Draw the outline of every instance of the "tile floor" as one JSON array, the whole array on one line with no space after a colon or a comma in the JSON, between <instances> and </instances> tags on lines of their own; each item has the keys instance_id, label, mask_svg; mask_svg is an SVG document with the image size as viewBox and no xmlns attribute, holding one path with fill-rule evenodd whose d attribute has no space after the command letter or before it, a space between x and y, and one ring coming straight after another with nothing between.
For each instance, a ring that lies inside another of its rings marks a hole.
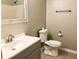
<instances>
[{"instance_id":1,"label":"tile floor","mask_svg":"<svg viewBox=\"0 0 79 59\"><path fill-rule=\"evenodd\" d=\"M59 56L55 57L50 56L46 55L43 53L41 55L41 59L77 59L77 55L75 54L68 53L63 51L59 51Z\"/></svg>"}]
</instances>

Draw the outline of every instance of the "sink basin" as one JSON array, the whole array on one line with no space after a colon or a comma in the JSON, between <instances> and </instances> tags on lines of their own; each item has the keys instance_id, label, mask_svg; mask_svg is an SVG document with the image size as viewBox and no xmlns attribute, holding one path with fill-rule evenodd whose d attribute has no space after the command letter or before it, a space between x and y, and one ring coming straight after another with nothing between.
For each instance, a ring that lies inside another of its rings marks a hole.
<instances>
[{"instance_id":1,"label":"sink basin","mask_svg":"<svg viewBox=\"0 0 79 59\"><path fill-rule=\"evenodd\" d=\"M26 44L26 41L22 40L17 40L12 42L11 42L5 45L4 47L9 50L14 50L22 48L22 46Z\"/></svg>"}]
</instances>

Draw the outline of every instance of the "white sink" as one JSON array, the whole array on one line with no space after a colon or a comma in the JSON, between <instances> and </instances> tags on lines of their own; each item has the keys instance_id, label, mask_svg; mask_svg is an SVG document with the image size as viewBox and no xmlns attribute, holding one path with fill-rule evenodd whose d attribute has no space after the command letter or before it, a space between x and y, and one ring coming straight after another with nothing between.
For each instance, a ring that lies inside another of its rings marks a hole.
<instances>
[{"instance_id":1,"label":"white sink","mask_svg":"<svg viewBox=\"0 0 79 59\"><path fill-rule=\"evenodd\" d=\"M5 45L4 47L9 50L15 50L20 48L27 43L25 42L27 41L21 40L17 40L12 42L11 42Z\"/></svg>"},{"instance_id":2,"label":"white sink","mask_svg":"<svg viewBox=\"0 0 79 59\"><path fill-rule=\"evenodd\" d=\"M36 42L40 40L40 38L28 36L21 36L23 37L18 37L14 39L15 40L11 42L4 45L2 48L3 59L8 59L16 55L22 51L26 49Z\"/></svg>"}]
</instances>

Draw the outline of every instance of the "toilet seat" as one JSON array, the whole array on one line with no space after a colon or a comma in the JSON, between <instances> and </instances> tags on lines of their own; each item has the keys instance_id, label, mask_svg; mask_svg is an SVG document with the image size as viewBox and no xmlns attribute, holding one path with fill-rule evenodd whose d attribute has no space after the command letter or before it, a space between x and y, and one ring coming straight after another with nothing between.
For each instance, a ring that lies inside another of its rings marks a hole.
<instances>
[{"instance_id":1,"label":"toilet seat","mask_svg":"<svg viewBox=\"0 0 79 59\"><path fill-rule=\"evenodd\" d=\"M54 40L50 40L44 43L52 47L60 47L61 46L61 42L59 41Z\"/></svg>"}]
</instances>

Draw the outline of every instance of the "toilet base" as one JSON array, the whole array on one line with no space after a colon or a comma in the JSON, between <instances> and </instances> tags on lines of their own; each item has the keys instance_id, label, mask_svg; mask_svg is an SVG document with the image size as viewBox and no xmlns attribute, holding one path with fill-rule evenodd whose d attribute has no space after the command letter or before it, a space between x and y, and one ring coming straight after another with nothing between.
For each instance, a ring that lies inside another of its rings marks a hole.
<instances>
[{"instance_id":1,"label":"toilet base","mask_svg":"<svg viewBox=\"0 0 79 59\"><path fill-rule=\"evenodd\" d=\"M43 47L45 48L44 53L44 54L52 56L58 56L58 48L47 47Z\"/></svg>"}]
</instances>

